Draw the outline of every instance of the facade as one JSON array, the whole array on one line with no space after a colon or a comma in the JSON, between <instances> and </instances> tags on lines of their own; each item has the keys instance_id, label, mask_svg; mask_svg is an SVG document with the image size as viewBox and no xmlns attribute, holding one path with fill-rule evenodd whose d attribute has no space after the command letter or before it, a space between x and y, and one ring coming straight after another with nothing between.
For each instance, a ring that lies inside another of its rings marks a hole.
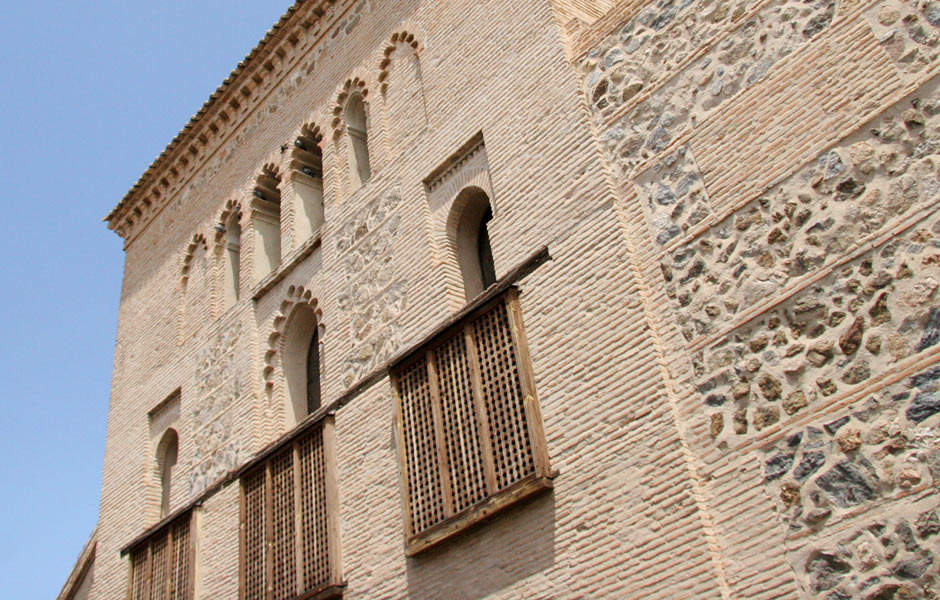
<instances>
[{"instance_id":1,"label":"facade","mask_svg":"<svg viewBox=\"0 0 940 600\"><path fill-rule=\"evenodd\" d=\"M125 241L126 255L98 527L62 594L62 599L527 598L935 598L940 557L940 363L940 49L940 6L927 1L667 0L658 3L608 0L299 0L216 92L105 220Z\"/></svg>"}]
</instances>

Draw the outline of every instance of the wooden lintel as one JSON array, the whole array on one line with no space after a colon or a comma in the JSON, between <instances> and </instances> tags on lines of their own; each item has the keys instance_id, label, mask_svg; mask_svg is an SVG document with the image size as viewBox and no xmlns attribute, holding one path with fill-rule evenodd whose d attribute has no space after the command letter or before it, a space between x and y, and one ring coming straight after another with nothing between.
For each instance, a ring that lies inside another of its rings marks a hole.
<instances>
[{"instance_id":1,"label":"wooden lintel","mask_svg":"<svg viewBox=\"0 0 940 600\"><path fill-rule=\"evenodd\" d=\"M464 531L493 517L498 513L522 501L540 493L553 488L552 478L532 474L514 484L417 535L406 540L405 554L409 557L413 557L425 550L438 545Z\"/></svg>"}]
</instances>

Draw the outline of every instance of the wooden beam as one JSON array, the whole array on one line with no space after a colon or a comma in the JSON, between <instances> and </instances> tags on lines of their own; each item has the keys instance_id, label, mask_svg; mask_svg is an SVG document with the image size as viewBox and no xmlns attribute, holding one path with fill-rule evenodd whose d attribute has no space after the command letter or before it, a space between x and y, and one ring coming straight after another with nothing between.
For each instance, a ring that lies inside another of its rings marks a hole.
<instances>
[{"instance_id":1,"label":"wooden beam","mask_svg":"<svg viewBox=\"0 0 940 600\"><path fill-rule=\"evenodd\" d=\"M443 413L436 362L433 352L428 349L426 356L430 392L432 408L435 449L438 457L440 480L444 505L444 513L447 518L455 513L454 494L452 487L450 465L446 447L446 438L447 434L443 422Z\"/></svg>"},{"instance_id":2,"label":"wooden beam","mask_svg":"<svg viewBox=\"0 0 940 600\"><path fill-rule=\"evenodd\" d=\"M538 476L534 474L525 478L429 529L411 538L406 545L406 555L412 557L427 549L440 544L462 532L491 518L497 513L513 505L553 487L551 478Z\"/></svg>"},{"instance_id":3,"label":"wooden beam","mask_svg":"<svg viewBox=\"0 0 940 600\"><path fill-rule=\"evenodd\" d=\"M507 312L510 324L515 360L523 394L523 401L528 434L530 439L536 473L541 476L546 477L550 475L550 465L542 420L536 392L532 363L525 335L517 290L512 289L507 293L506 304Z\"/></svg>"},{"instance_id":4,"label":"wooden beam","mask_svg":"<svg viewBox=\"0 0 940 600\"><path fill-rule=\"evenodd\" d=\"M464 334L470 368L472 395L472 406L476 420L478 435L480 440L483 459L484 472L487 494L491 494L497 491L498 487L496 475L495 460L485 401L482 386L482 379L479 354L476 342L477 338L474 323L468 323L464 330Z\"/></svg>"}]
</instances>

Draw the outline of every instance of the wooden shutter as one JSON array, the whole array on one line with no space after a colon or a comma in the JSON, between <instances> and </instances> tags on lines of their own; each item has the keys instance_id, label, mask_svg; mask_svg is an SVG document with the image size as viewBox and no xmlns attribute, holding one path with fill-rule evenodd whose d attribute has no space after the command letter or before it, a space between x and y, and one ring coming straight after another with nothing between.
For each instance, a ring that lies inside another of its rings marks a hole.
<instances>
[{"instance_id":1,"label":"wooden shutter","mask_svg":"<svg viewBox=\"0 0 940 600\"><path fill-rule=\"evenodd\" d=\"M303 588L307 590L318 588L331 582L329 538L329 518L327 500L326 462L322 431L317 430L298 443L298 453L300 460L301 486L300 510L302 527L301 544L303 556Z\"/></svg>"},{"instance_id":2,"label":"wooden shutter","mask_svg":"<svg viewBox=\"0 0 940 600\"><path fill-rule=\"evenodd\" d=\"M244 600L265 600L265 545L266 540L265 497L265 469L261 468L242 479L243 506L242 511L242 587Z\"/></svg>"},{"instance_id":3,"label":"wooden shutter","mask_svg":"<svg viewBox=\"0 0 940 600\"><path fill-rule=\"evenodd\" d=\"M296 564L294 553L296 549L293 461L293 449L289 447L276 455L270 462L272 490L272 541L271 546L273 600L288 600L297 594Z\"/></svg>"},{"instance_id":4,"label":"wooden shutter","mask_svg":"<svg viewBox=\"0 0 940 600\"><path fill-rule=\"evenodd\" d=\"M329 597L332 592L326 589L339 582L335 481L331 476L328 461L332 454L332 417L327 417L322 424L287 444L242 480L242 575L241 592L243 600L289 600L312 591L324 589Z\"/></svg>"},{"instance_id":5,"label":"wooden shutter","mask_svg":"<svg viewBox=\"0 0 940 600\"><path fill-rule=\"evenodd\" d=\"M149 577L149 556L150 550L149 545L145 545L133 552L131 556L131 567L132 571L131 580L131 591L129 595L131 600L147 600L148 594L147 584Z\"/></svg>"},{"instance_id":6,"label":"wooden shutter","mask_svg":"<svg viewBox=\"0 0 940 600\"><path fill-rule=\"evenodd\" d=\"M453 497L452 513L462 511L486 497L489 493L484 472L483 448L480 437L478 417L476 413L467 346L467 341L462 331L458 331L434 350L434 365L436 369L444 433Z\"/></svg>"},{"instance_id":7,"label":"wooden shutter","mask_svg":"<svg viewBox=\"0 0 940 600\"><path fill-rule=\"evenodd\" d=\"M406 482L409 493L410 534L414 534L424 530L445 518L438 443L436 437L430 388L428 363L425 357L421 356L400 372L397 379L400 400L400 417L402 424L406 470Z\"/></svg>"},{"instance_id":8,"label":"wooden shutter","mask_svg":"<svg viewBox=\"0 0 940 600\"><path fill-rule=\"evenodd\" d=\"M193 592L193 552L191 542L191 536L192 518L177 522L170 528L172 544L171 569L169 591L169 600L188 600L192 598Z\"/></svg>"},{"instance_id":9,"label":"wooden shutter","mask_svg":"<svg viewBox=\"0 0 940 600\"><path fill-rule=\"evenodd\" d=\"M516 292L512 289L473 312L428 343L393 372L397 395L409 555L413 554L476 522L503 505L511 504L550 485L550 473Z\"/></svg>"},{"instance_id":10,"label":"wooden shutter","mask_svg":"<svg viewBox=\"0 0 940 600\"><path fill-rule=\"evenodd\" d=\"M192 513L188 512L158 530L131 552L131 576L129 598L133 600L191 600L193 595L193 580Z\"/></svg>"},{"instance_id":11,"label":"wooden shutter","mask_svg":"<svg viewBox=\"0 0 940 600\"><path fill-rule=\"evenodd\" d=\"M480 359L480 375L487 420L491 437L497 481L497 489L501 489L533 472L534 462L526 419L522 386L515 354L506 303L499 303L490 310L482 314L473 324L473 337Z\"/></svg>"},{"instance_id":12,"label":"wooden shutter","mask_svg":"<svg viewBox=\"0 0 940 600\"><path fill-rule=\"evenodd\" d=\"M169 552L167 535L165 533L152 542L151 557L151 587L150 600L166 600L166 583L168 579L168 575L166 571Z\"/></svg>"}]
</instances>

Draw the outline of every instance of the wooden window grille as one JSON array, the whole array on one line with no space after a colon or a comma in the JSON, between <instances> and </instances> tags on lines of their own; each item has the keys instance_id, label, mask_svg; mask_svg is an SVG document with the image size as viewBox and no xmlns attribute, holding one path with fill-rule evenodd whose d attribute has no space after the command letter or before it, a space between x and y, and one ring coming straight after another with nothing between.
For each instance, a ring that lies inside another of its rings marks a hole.
<instances>
[{"instance_id":1,"label":"wooden window grille","mask_svg":"<svg viewBox=\"0 0 940 600\"><path fill-rule=\"evenodd\" d=\"M317 426L275 452L261 464L241 479L241 600L321 600L341 597L343 587L341 582L335 473L332 465L335 443L333 420L329 415Z\"/></svg>"},{"instance_id":2,"label":"wooden window grille","mask_svg":"<svg viewBox=\"0 0 940 600\"><path fill-rule=\"evenodd\" d=\"M438 543L503 509L551 486L551 475L516 289L511 288L462 318L392 369L397 398L399 443L406 517L406 552L410 556Z\"/></svg>"},{"instance_id":3,"label":"wooden window grille","mask_svg":"<svg viewBox=\"0 0 940 600\"><path fill-rule=\"evenodd\" d=\"M191 600L194 595L194 553L192 528L193 522L191 510L177 518L147 538L130 551L130 559L131 569L129 599L134 600Z\"/></svg>"}]
</instances>

